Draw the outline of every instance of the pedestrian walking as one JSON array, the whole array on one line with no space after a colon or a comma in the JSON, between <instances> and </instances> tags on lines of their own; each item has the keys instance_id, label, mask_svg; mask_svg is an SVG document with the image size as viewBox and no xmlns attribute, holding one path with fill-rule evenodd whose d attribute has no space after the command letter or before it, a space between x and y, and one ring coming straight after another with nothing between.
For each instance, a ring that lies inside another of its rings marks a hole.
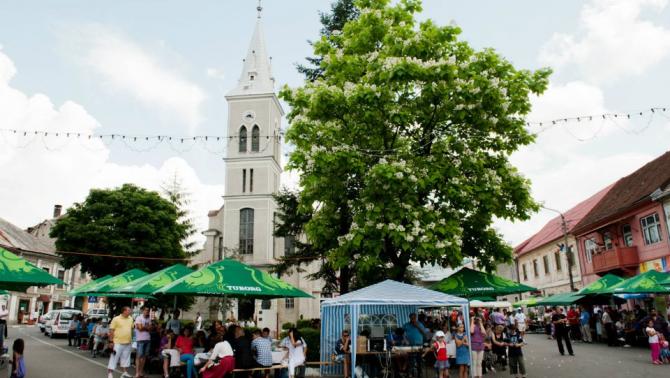
<instances>
[{"instance_id":1,"label":"pedestrian walking","mask_svg":"<svg viewBox=\"0 0 670 378\"><path fill-rule=\"evenodd\" d=\"M113 378L113 372L119 363L123 371L122 378L128 378L132 376L127 372L130 364L132 348L131 344L132 340L133 322L131 315L131 310L129 306L124 306L120 315L114 317L109 327L109 345L112 349L108 365L108 378Z\"/></svg>"},{"instance_id":2,"label":"pedestrian walking","mask_svg":"<svg viewBox=\"0 0 670 378\"><path fill-rule=\"evenodd\" d=\"M617 342L616 331L614 325L613 319L612 318L611 309L607 308L602 312L602 322L607 338L608 346L617 346Z\"/></svg>"},{"instance_id":3,"label":"pedestrian walking","mask_svg":"<svg viewBox=\"0 0 670 378\"><path fill-rule=\"evenodd\" d=\"M19 338L14 341L12 348L12 362L10 378L24 378L26 375L26 369L24 357L24 350L25 344L23 339Z\"/></svg>"},{"instance_id":4,"label":"pedestrian walking","mask_svg":"<svg viewBox=\"0 0 670 378\"><path fill-rule=\"evenodd\" d=\"M180 335L181 333L181 322L179 321L180 311L178 310L174 310L172 317L166 324L165 327L167 329L171 329L174 333L176 335Z\"/></svg>"},{"instance_id":5,"label":"pedestrian walking","mask_svg":"<svg viewBox=\"0 0 670 378\"><path fill-rule=\"evenodd\" d=\"M645 331L648 337L648 342L650 347L652 363L658 365L662 364L660 357L660 349L659 336L654 327L654 323L652 319L647 322L647 327Z\"/></svg>"},{"instance_id":6,"label":"pedestrian walking","mask_svg":"<svg viewBox=\"0 0 670 378\"><path fill-rule=\"evenodd\" d=\"M135 320L136 359L136 372L135 377L138 378L144 376L144 366L150 353L152 322L150 316L150 310L148 306L143 306L141 310L142 312Z\"/></svg>"},{"instance_id":7,"label":"pedestrian walking","mask_svg":"<svg viewBox=\"0 0 670 378\"><path fill-rule=\"evenodd\" d=\"M471 322L470 329L471 334L470 337L470 342L472 353L472 362L473 376L476 378L481 378L483 373L482 368L483 357L484 353L485 331L482 325L481 317L474 317Z\"/></svg>"},{"instance_id":8,"label":"pedestrian walking","mask_svg":"<svg viewBox=\"0 0 670 378\"><path fill-rule=\"evenodd\" d=\"M564 340L569 355L574 356L570 339L568 334L567 321L566 315L563 312L563 307L557 307L552 318L552 322L556 331L554 331L560 355L565 355L563 344Z\"/></svg>"},{"instance_id":9,"label":"pedestrian walking","mask_svg":"<svg viewBox=\"0 0 670 378\"><path fill-rule=\"evenodd\" d=\"M517 309L517 313L514 317L514 321L513 325L515 324L517 329L523 338L525 336L526 326L526 316L523 312L522 308Z\"/></svg>"},{"instance_id":10,"label":"pedestrian walking","mask_svg":"<svg viewBox=\"0 0 670 378\"><path fill-rule=\"evenodd\" d=\"M505 341L508 347L510 374L519 377L526 377L526 372L522 349L524 342L523 337L518 329L514 325L509 333L507 338Z\"/></svg>"},{"instance_id":11,"label":"pedestrian walking","mask_svg":"<svg viewBox=\"0 0 670 378\"><path fill-rule=\"evenodd\" d=\"M201 315L200 312L197 312L195 322L195 330L197 331L202 330L203 320Z\"/></svg>"},{"instance_id":12,"label":"pedestrian walking","mask_svg":"<svg viewBox=\"0 0 670 378\"><path fill-rule=\"evenodd\" d=\"M587 343L592 343L592 338L590 324L591 317L589 312L585 308L581 307L580 320L581 330L582 336L582 340Z\"/></svg>"},{"instance_id":13,"label":"pedestrian walking","mask_svg":"<svg viewBox=\"0 0 670 378\"><path fill-rule=\"evenodd\" d=\"M68 332L67 336L68 340L68 346L76 346L77 343L78 329L80 325L80 320L78 315L76 314L72 314L72 317L68 324Z\"/></svg>"}]
</instances>

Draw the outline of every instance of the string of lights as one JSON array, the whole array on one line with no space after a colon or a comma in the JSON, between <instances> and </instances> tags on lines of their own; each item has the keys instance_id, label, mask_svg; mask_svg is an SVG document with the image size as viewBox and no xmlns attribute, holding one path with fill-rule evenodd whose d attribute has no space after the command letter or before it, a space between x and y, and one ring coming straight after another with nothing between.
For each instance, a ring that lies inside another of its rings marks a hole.
<instances>
[{"instance_id":1,"label":"string of lights","mask_svg":"<svg viewBox=\"0 0 670 378\"><path fill-rule=\"evenodd\" d=\"M91 151L102 151L114 145L121 145L134 152L142 153L151 151L162 145L166 145L174 152L180 154L186 153L198 147L213 155L222 155L228 150L228 145L233 141L239 141L240 135L197 135L193 136L175 135L139 135L116 133L104 134L68 131L31 130L11 128L0 128L0 142L17 149L24 149L38 141L49 151L57 151L67 147L70 141L77 140L81 146ZM631 135L640 135L650 128L656 116L661 116L670 121L669 107L651 107L640 111L625 113L606 113L563 117L542 121L527 121L526 125L532 133L541 134L558 126L563 126L566 132L578 141L582 142L594 139L602 132L606 125L610 123L624 132ZM380 150L367 149L356 146L342 145L342 149L354 150L362 154L374 156L389 156L403 147ZM600 124L590 137L579 136L568 126L596 122ZM284 136L283 132L273 135L261 135L256 138L265 141L264 151L273 142L279 143ZM627 120L646 119L646 124L640 128L633 128L624 126ZM255 137L246 136L247 143L252 143ZM102 142L102 144L88 142Z\"/></svg>"}]
</instances>

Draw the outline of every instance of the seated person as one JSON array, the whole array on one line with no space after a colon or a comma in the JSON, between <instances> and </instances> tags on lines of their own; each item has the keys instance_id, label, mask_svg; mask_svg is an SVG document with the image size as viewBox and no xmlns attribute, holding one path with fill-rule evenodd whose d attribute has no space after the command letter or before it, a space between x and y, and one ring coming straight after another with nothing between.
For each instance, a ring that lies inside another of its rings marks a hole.
<instances>
[{"instance_id":1,"label":"seated person","mask_svg":"<svg viewBox=\"0 0 670 378\"><path fill-rule=\"evenodd\" d=\"M175 348L176 338L174 333L171 329L167 329L164 336L161 339L159 350L160 350L160 356L163 362L163 369L164 377L169 377L169 367L180 367L180 356L179 351Z\"/></svg>"},{"instance_id":2,"label":"seated person","mask_svg":"<svg viewBox=\"0 0 670 378\"><path fill-rule=\"evenodd\" d=\"M255 367L272 367L272 351L271 342L267 339L262 337L262 334L260 330L255 330L252 334L251 348L255 362ZM268 378L269 376L269 370L265 370L265 377Z\"/></svg>"},{"instance_id":3,"label":"seated person","mask_svg":"<svg viewBox=\"0 0 670 378\"><path fill-rule=\"evenodd\" d=\"M351 340L349 330L344 330L342 333L342 337L338 340L335 349L335 362L344 364L343 368L344 370L344 377L346 378L350 377L351 369L350 365L351 363L351 351L350 346Z\"/></svg>"},{"instance_id":4,"label":"seated person","mask_svg":"<svg viewBox=\"0 0 670 378\"><path fill-rule=\"evenodd\" d=\"M192 336L192 329L189 327L185 327L182 331L181 335L177 337L175 344L175 348L179 351L180 357L180 362L186 362L187 378L192 378L195 374L197 377L197 372L195 368L195 355L193 346L194 342Z\"/></svg>"},{"instance_id":5,"label":"seated person","mask_svg":"<svg viewBox=\"0 0 670 378\"><path fill-rule=\"evenodd\" d=\"M103 350L108 338L109 330L107 321L99 321L99 324L95 327L94 340L92 351L92 355L94 359L102 348Z\"/></svg>"},{"instance_id":6,"label":"seated person","mask_svg":"<svg viewBox=\"0 0 670 378\"><path fill-rule=\"evenodd\" d=\"M396 328L393 333L389 334L387 341L390 347L399 346L408 346L409 342L405 334L404 328ZM394 354L393 357L394 363L399 372L406 372L408 368L409 360L407 354Z\"/></svg>"},{"instance_id":7,"label":"seated person","mask_svg":"<svg viewBox=\"0 0 670 378\"><path fill-rule=\"evenodd\" d=\"M264 328L263 328L261 336L264 338L268 339L271 343L273 341L271 336L270 335L270 329L266 327Z\"/></svg>"},{"instance_id":8,"label":"seated person","mask_svg":"<svg viewBox=\"0 0 670 378\"><path fill-rule=\"evenodd\" d=\"M233 347L236 369L249 369L255 367L255 362L251 350L251 343L244 330L242 327L232 325L229 329L234 327L234 339L231 345Z\"/></svg>"},{"instance_id":9,"label":"seated person","mask_svg":"<svg viewBox=\"0 0 670 378\"><path fill-rule=\"evenodd\" d=\"M235 362L233 350L229 342L222 339L221 336L217 336L217 341L212 350L210 358L205 365L199 371L201 374L202 378L222 378L235 369Z\"/></svg>"},{"instance_id":10,"label":"seated person","mask_svg":"<svg viewBox=\"0 0 670 378\"><path fill-rule=\"evenodd\" d=\"M195 335L193 347L196 354L205 352L208 348L207 338L204 331L202 330L198 330Z\"/></svg>"}]
</instances>

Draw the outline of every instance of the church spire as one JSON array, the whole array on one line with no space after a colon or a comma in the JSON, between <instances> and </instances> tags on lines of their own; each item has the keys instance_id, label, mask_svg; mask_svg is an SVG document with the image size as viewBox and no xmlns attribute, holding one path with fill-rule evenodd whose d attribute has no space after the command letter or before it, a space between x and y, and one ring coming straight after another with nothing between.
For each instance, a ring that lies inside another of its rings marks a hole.
<instances>
[{"instance_id":1,"label":"church spire","mask_svg":"<svg viewBox=\"0 0 670 378\"><path fill-rule=\"evenodd\" d=\"M257 8L258 13L255 27L247 53L246 57L243 62L243 68L237 85L233 90L228 93L228 96L247 95L266 94L274 93L274 78L272 74L270 60L266 50L265 40L261 22L262 11L263 9L259 0Z\"/></svg>"}]
</instances>

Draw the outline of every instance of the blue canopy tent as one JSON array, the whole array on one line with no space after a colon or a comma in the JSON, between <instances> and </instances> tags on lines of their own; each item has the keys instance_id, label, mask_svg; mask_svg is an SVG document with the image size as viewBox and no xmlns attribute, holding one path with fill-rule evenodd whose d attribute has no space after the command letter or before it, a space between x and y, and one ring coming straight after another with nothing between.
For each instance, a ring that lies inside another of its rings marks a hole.
<instances>
[{"instance_id":1,"label":"blue canopy tent","mask_svg":"<svg viewBox=\"0 0 670 378\"><path fill-rule=\"evenodd\" d=\"M343 329L350 329L352 337L351 346L352 353L351 360L351 376L355 377L357 338L361 329L371 325L389 328L402 327L409 319L410 313L417 313L420 308L460 307L463 313L466 332L469 336L469 301L466 299L411 285L391 280L387 280L377 284L331 299L323 301L321 305L321 360L328 362ZM332 375L341 373L341 366L335 365L321 367L321 375Z\"/></svg>"}]
</instances>

